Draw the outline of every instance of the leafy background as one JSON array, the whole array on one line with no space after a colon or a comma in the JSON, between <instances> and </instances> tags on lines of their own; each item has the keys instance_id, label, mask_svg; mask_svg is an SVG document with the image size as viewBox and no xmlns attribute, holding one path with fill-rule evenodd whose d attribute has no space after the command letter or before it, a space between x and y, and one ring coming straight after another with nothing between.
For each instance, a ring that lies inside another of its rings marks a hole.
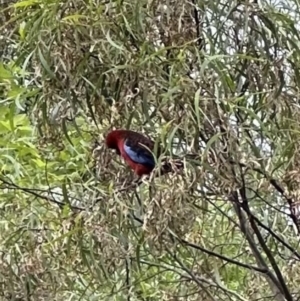
<instances>
[{"instance_id":1,"label":"leafy background","mask_svg":"<svg viewBox=\"0 0 300 301\"><path fill-rule=\"evenodd\" d=\"M299 300L299 172L299 56L299 1L219 1L181 0L79 1L38 0L10 1L2 0L0 12L0 169L0 274L1 300L173 300ZM129 128L146 134L165 147L166 155L175 154L181 157L185 165L184 170L162 177L151 177L136 189L123 189L132 179L132 174L120 158L105 148L103 140L107 132L115 128Z\"/></svg>"}]
</instances>

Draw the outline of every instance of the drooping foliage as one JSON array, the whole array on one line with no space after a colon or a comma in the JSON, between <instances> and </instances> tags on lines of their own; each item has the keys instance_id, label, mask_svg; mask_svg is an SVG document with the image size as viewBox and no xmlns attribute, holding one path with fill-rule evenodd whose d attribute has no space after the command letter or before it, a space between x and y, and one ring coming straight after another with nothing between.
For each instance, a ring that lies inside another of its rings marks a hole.
<instances>
[{"instance_id":1,"label":"drooping foliage","mask_svg":"<svg viewBox=\"0 0 300 301\"><path fill-rule=\"evenodd\" d=\"M299 64L299 5L297 1L280 2L256 1L241 2L184 0L164 1L127 0L123 1L90 1L26 0L20 1L2 1L0 8L0 212L1 289L3 300L278 300L295 300L299 299L299 221L298 210L300 113L298 97L300 83ZM109 131L116 128L132 129L149 136L167 151L161 156L180 157L184 163L184 170L161 177L151 177L137 188L123 189L131 175L130 171L104 144L104 138Z\"/></svg>"}]
</instances>

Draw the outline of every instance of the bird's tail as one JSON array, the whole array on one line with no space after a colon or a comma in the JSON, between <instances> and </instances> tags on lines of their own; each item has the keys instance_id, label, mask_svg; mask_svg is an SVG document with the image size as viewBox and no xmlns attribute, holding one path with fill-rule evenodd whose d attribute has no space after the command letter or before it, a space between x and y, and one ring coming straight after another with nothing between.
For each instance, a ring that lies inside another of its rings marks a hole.
<instances>
[{"instance_id":1,"label":"bird's tail","mask_svg":"<svg viewBox=\"0 0 300 301\"><path fill-rule=\"evenodd\" d=\"M184 167L184 163L182 159L164 159L160 167L160 174L163 175L171 172L176 173L183 169Z\"/></svg>"},{"instance_id":2,"label":"bird's tail","mask_svg":"<svg viewBox=\"0 0 300 301\"><path fill-rule=\"evenodd\" d=\"M160 175L163 175L170 172L177 173L183 169L185 165L184 162L184 160L190 161L189 160L193 161L194 164L199 165L199 163L201 160L201 158L199 154L185 154L183 158L176 157L172 159L168 158L164 158L162 159L162 163L160 167Z\"/></svg>"}]
</instances>

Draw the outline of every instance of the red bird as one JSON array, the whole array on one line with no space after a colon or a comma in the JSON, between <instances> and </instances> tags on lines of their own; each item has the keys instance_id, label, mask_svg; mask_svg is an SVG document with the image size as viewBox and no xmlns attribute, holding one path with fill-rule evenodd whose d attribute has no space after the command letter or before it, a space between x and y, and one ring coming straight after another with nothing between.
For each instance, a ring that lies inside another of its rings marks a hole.
<instances>
[{"instance_id":1,"label":"red bird","mask_svg":"<svg viewBox=\"0 0 300 301\"><path fill-rule=\"evenodd\" d=\"M123 157L126 162L134 171L140 178L143 175L150 174L155 166L155 160L153 154L149 150L153 151L155 143L153 141L139 133L133 131L127 130L113 130L107 135L106 139L106 143L107 147L116 150L117 154ZM165 173L171 171L171 167L169 162L162 167L162 173ZM182 168L182 163L180 165Z\"/></svg>"}]
</instances>

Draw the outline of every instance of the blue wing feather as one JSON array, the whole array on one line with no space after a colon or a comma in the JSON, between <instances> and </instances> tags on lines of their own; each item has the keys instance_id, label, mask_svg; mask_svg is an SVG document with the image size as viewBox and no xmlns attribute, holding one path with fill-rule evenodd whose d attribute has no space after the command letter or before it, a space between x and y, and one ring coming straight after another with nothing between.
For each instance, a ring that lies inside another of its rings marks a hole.
<instances>
[{"instance_id":1,"label":"blue wing feather","mask_svg":"<svg viewBox=\"0 0 300 301\"><path fill-rule=\"evenodd\" d=\"M139 145L130 143L128 139L126 139L124 143L124 149L126 153L130 158L133 161L137 163L141 164L154 168L155 164L155 161L153 156L151 152Z\"/></svg>"}]
</instances>

